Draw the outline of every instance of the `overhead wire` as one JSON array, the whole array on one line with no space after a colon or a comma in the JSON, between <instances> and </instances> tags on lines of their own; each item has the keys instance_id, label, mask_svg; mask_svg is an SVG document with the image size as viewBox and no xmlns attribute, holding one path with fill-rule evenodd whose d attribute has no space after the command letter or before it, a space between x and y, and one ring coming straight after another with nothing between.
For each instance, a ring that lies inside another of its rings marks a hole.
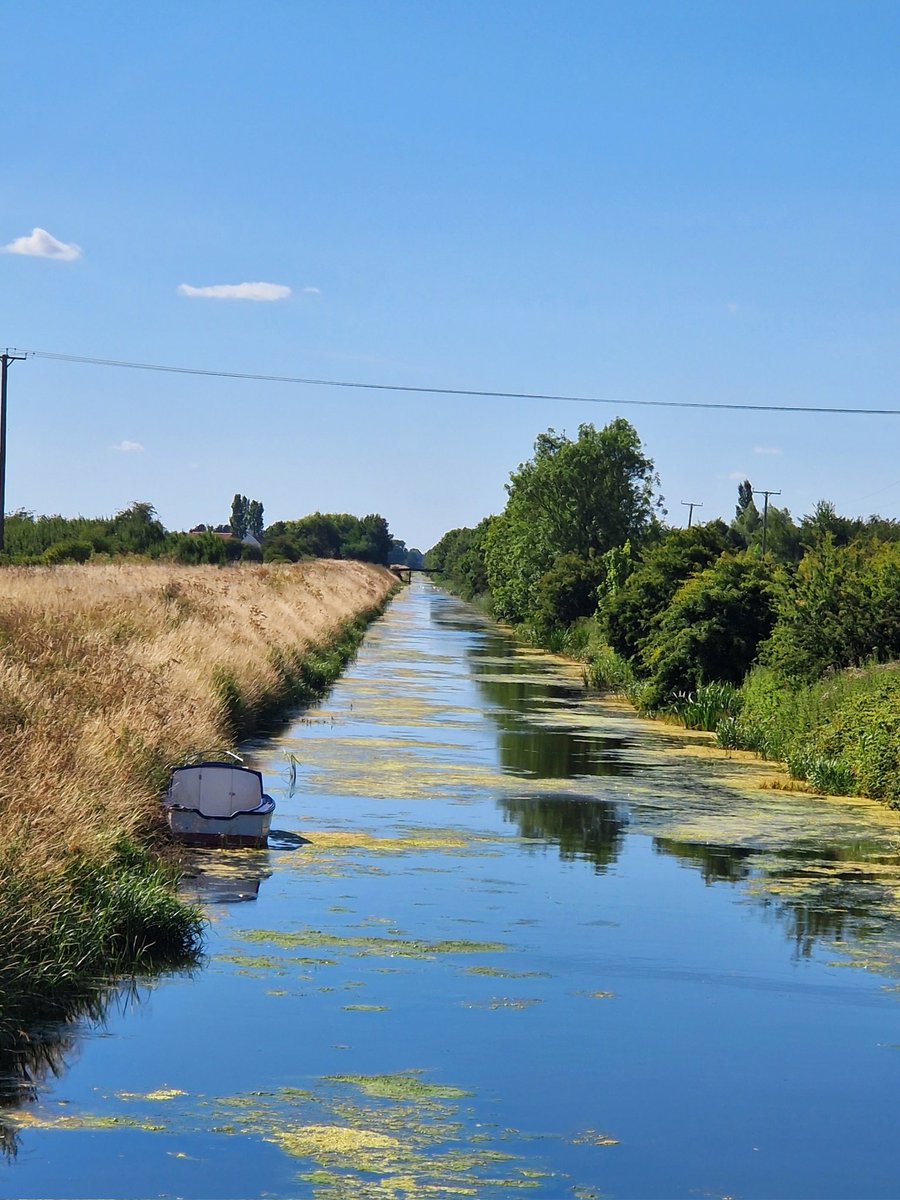
<instances>
[{"instance_id":1,"label":"overhead wire","mask_svg":"<svg viewBox=\"0 0 900 1200\"><path fill-rule=\"evenodd\" d=\"M521 392L500 390L409 385L208 369L166 364L140 362L39 350L21 350L28 357L60 362L256 382L450 397L579 403L604 405L709 410L789 412L843 415L900 416L900 408L887 408L763 403L619 398L588 395Z\"/></svg>"}]
</instances>

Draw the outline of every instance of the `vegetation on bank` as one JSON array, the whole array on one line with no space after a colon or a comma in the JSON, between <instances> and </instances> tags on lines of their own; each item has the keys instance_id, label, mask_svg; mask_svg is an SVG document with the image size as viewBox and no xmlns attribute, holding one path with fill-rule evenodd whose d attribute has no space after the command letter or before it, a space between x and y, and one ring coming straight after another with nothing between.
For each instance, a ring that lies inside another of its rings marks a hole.
<instances>
[{"instance_id":1,"label":"vegetation on bank","mask_svg":"<svg viewBox=\"0 0 900 1200\"><path fill-rule=\"evenodd\" d=\"M331 558L384 564L421 565L421 553L392 536L386 518L376 513L361 518L345 513L315 513L297 520L277 521L263 529L263 503L238 494L233 499L230 521L223 524L199 524L188 533L167 531L150 503L136 501L113 517L87 518L83 517L41 516L22 510L6 516L5 545L0 562L22 565L50 565L85 562L127 556L182 563L223 565L232 562L296 562L312 558Z\"/></svg>"},{"instance_id":2,"label":"vegetation on bank","mask_svg":"<svg viewBox=\"0 0 900 1200\"><path fill-rule=\"evenodd\" d=\"M511 474L505 510L474 527L449 531L425 556L425 567L467 599L476 599L535 643L583 659L586 683L624 693L643 711L716 732L720 746L749 749L786 763L792 775L821 791L874 796L900 807L900 523L874 516L865 520L842 517L824 500L797 525L787 510L770 506L764 520L756 506L751 482L741 482L734 518L677 530L666 524L655 470L631 424L619 418L602 430L583 424L574 440L551 430L537 438L534 457Z\"/></svg>"},{"instance_id":3,"label":"vegetation on bank","mask_svg":"<svg viewBox=\"0 0 900 1200\"><path fill-rule=\"evenodd\" d=\"M286 706L313 698L333 681L360 641L367 622L382 608L397 582L385 569L360 563L313 562L292 566L239 566L229 571L151 564L8 568L0 574L0 1049L24 1064L29 1027L37 1020L66 1017L98 995L110 974L148 969L159 963L189 959L198 949L201 924L198 912L174 897L172 868L159 855L167 843L158 798L171 766L195 754L218 755Z\"/></svg>"}]
</instances>

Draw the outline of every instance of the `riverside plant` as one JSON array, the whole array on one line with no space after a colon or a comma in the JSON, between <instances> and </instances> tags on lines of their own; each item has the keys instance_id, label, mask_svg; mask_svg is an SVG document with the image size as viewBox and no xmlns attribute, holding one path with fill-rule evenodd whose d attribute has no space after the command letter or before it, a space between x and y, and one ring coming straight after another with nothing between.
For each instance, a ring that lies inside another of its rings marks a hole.
<instances>
[{"instance_id":1,"label":"riverside plant","mask_svg":"<svg viewBox=\"0 0 900 1200\"><path fill-rule=\"evenodd\" d=\"M197 912L174 898L172 869L160 864L167 843L158 798L171 766L197 753L223 753L243 734L285 706L312 698L335 677L361 637L365 621L381 609L397 583L385 569L357 562L313 561L294 565L191 567L145 563L0 569L0 1045L22 1032L24 1017L69 1016L73 999L105 977L196 953L201 925Z\"/></svg>"},{"instance_id":2,"label":"riverside plant","mask_svg":"<svg viewBox=\"0 0 900 1200\"><path fill-rule=\"evenodd\" d=\"M667 711L687 728L715 732L723 721L735 721L740 711L742 700L740 690L730 683L719 682L700 685L692 692L678 692L673 695Z\"/></svg>"}]
</instances>

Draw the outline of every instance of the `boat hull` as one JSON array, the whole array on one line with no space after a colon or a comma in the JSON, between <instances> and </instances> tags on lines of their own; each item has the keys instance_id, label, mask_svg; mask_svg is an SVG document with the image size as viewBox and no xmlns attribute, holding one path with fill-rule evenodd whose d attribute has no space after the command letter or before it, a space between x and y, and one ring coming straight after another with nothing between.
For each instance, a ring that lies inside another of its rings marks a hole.
<instances>
[{"instance_id":1,"label":"boat hull","mask_svg":"<svg viewBox=\"0 0 900 1200\"><path fill-rule=\"evenodd\" d=\"M191 845L204 846L265 848L271 823L272 811L240 813L228 818L207 817L195 810L180 809L169 805L166 811L169 827L174 837L180 842Z\"/></svg>"}]
</instances>

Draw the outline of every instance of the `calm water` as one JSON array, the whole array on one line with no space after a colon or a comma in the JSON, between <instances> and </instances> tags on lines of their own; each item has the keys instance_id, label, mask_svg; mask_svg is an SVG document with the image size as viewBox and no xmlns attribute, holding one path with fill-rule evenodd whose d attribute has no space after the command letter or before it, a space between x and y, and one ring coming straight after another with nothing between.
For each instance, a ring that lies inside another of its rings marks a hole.
<instances>
[{"instance_id":1,"label":"calm water","mask_svg":"<svg viewBox=\"0 0 900 1200\"><path fill-rule=\"evenodd\" d=\"M12 1115L9 1165L0 1166L0 1192L19 1197L506 1197L519 1190L536 1197L898 1197L897 1086L900 1075L898 820L876 804L826 801L757 787L760 766L696 754L697 738L639 721L623 708L585 696L573 667L517 646L468 608L420 580L397 598L327 702L251 754L279 804L269 851L198 855L188 887L208 906L208 960L192 977L169 977L112 1000L104 1021L74 1032L39 1085L37 1100Z\"/></svg>"}]
</instances>

